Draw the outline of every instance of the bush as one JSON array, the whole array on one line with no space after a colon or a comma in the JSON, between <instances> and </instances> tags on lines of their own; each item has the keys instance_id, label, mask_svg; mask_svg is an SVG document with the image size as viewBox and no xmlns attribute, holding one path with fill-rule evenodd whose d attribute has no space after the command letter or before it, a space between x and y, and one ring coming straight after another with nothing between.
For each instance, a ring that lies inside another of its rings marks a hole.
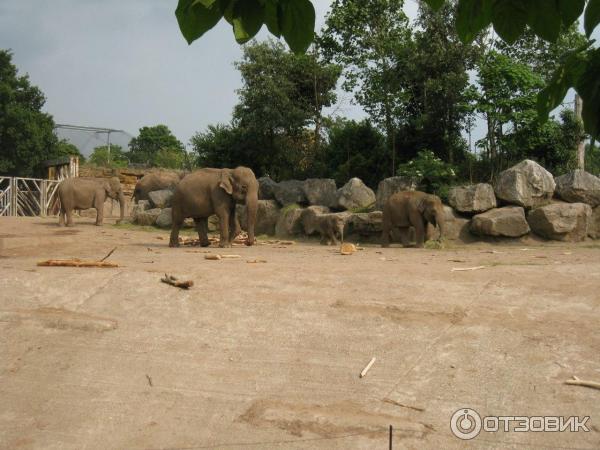
<instances>
[{"instance_id":1,"label":"bush","mask_svg":"<svg viewBox=\"0 0 600 450\"><path fill-rule=\"evenodd\" d=\"M416 157L410 161L399 166L397 175L409 177L419 180L419 188L424 191L430 193L440 196L443 200L447 200L448 190L455 180L456 176L455 168L434 155L434 153L428 150L424 150L418 152Z\"/></svg>"}]
</instances>

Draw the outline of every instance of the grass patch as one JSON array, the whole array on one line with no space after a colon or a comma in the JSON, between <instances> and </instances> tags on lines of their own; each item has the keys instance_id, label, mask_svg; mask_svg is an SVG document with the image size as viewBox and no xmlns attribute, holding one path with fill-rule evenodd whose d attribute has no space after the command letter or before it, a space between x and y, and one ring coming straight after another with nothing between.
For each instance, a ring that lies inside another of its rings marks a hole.
<instances>
[{"instance_id":1,"label":"grass patch","mask_svg":"<svg viewBox=\"0 0 600 450\"><path fill-rule=\"evenodd\" d=\"M425 249L436 250L440 250L447 249L450 247L448 243L445 239L441 239L443 240L429 240L424 243L424 247Z\"/></svg>"},{"instance_id":2,"label":"grass patch","mask_svg":"<svg viewBox=\"0 0 600 450\"><path fill-rule=\"evenodd\" d=\"M287 214L292 211L298 209L302 208L301 207L300 205L296 203L292 203L292 204L285 205L281 210L281 214Z\"/></svg>"},{"instance_id":3,"label":"grass patch","mask_svg":"<svg viewBox=\"0 0 600 450\"><path fill-rule=\"evenodd\" d=\"M363 207L351 208L349 211L353 213L368 213L373 211L375 207L375 202Z\"/></svg>"}]
</instances>

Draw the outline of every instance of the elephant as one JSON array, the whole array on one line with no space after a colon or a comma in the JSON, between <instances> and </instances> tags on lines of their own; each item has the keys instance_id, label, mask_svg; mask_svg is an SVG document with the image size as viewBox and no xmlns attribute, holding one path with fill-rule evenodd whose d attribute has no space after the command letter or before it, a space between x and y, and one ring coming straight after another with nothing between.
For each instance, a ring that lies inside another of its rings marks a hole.
<instances>
[{"instance_id":1,"label":"elephant","mask_svg":"<svg viewBox=\"0 0 600 450\"><path fill-rule=\"evenodd\" d=\"M120 208L120 219L116 222L119 223L123 220L125 208L125 199L119 178L115 177L109 179L103 178L80 178L76 177L63 180L58 187L58 193L60 201L59 226L65 225L65 219L67 226L73 226L73 222L72 213L74 209L80 210L94 208L97 210L96 226L102 225L104 204L107 197L119 200Z\"/></svg>"},{"instance_id":2,"label":"elephant","mask_svg":"<svg viewBox=\"0 0 600 450\"><path fill-rule=\"evenodd\" d=\"M438 196L418 191L407 191L403 192L399 192L389 197L384 206L382 224L382 247L389 247L390 243L390 233L394 227L399 228L401 241L403 246L408 246L408 234L410 226L414 227L415 233L416 246L422 248L424 245L427 223L430 223L434 226L438 225L440 232L440 240L445 234L445 214L441 200Z\"/></svg>"},{"instance_id":3,"label":"elephant","mask_svg":"<svg viewBox=\"0 0 600 450\"><path fill-rule=\"evenodd\" d=\"M306 234L313 234L316 230L321 236L320 244L325 245L337 245L341 240L343 243L343 235L345 223L344 218L337 214L318 214L314 211L308 208L303 215L302 220Z\"/></svg>"},{"instance_id":4,"label":"elephant","mask_svg":"<svg viewBox=\"0 0 600 450\"><path fill-rule=\"evenodd\" d=\"M181 174L173 172L154 172L145 175L137 182L132 197L133 201L136 203L141 200L148 200L149 198L148 194L153 191L167 189L174 189L183 177L185 174L181 173Z\"/></svg>"},{"instance_id":5,"label":"elephant","mask_svg":"<svg viewBox=\"0 0 600 450\"><path fill-rule=\"evenodd\" d=\"M169 246L174 247L179 246L178 238L180 229L185 219L191 216L194 220L201 246L208 246L210 243L207 236L208 226L207 220L210 215L215 214L219 217L220 227L220 247L230 247L236 231L236 223L235 204L245 202L247 211L247 229L248 237L245 245L253 245L255 240L254 232L257 212L259 184L252 170L241 166L234 169L225 168L221 169L209 168L204 168L193 172L182 179L175 189L172 199L172 227Z\"/></svg>"}]
</instances>

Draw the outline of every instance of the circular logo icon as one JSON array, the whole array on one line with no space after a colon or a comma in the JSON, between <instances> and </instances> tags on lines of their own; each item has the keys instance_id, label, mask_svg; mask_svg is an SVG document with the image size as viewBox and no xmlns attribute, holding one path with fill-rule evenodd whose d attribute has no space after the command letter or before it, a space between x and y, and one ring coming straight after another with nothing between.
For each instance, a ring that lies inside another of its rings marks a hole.
<instances>
[{"instance_id":1,"label":"circular logo icon","mask_svg":"<svg viewBox=\"0 0 600 450\"><path fill-rule=\"evenodd\" d=\"M457 437L463 440L469 440L475 438L480 433L482 426L481 416L474 410L468 408L464 408L456 411L452 416L450 426L452 433Z\"/></svg>"}]
</instances>

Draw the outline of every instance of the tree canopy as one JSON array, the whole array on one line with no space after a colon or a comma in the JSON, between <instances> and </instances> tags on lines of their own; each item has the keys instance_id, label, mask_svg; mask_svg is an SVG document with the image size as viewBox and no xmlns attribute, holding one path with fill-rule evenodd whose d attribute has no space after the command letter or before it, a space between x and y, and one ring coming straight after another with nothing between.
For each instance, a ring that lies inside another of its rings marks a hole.
<instances>
[{"instance_id":1,"label":"tree canopy","mask_svg":"<svg viewBox=\"0 0 600 450\"><path fill-rule=\"evenodd\" d=\"M176 164L177 161L183 161L185 152L183 144L175 137L167 126L162 124L154 126L140 128L138 137L132 138L129 144L130 150L127 154L131 162L145 164L152 166L158 166L167 160L170 166Z\"/></svg>"}]
</instances>

